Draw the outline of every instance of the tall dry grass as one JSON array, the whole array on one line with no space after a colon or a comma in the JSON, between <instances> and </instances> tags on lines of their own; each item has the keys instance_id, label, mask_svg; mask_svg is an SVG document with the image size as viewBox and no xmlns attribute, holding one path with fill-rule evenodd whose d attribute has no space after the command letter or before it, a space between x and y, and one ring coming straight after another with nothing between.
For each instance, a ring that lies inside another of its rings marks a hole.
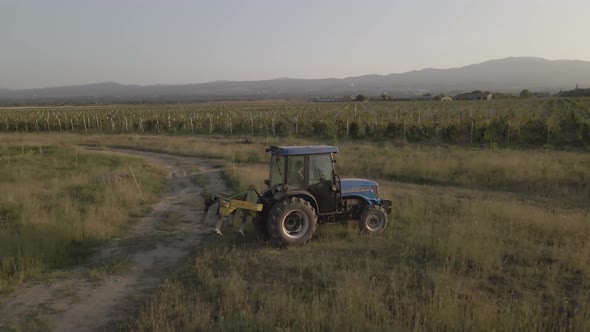
<instances>
[{"instance_id":1,"label":"tall dry grass","mask_svg":"<svg viewBox=\"0 0 590 332\"><path fill-rule=\"evenodd\" d=\"M136 158L125 158L85 152L72 147L10 145L2 144L0 148L0 246L0 291L5 291L17 284L32 278L40 278L52 269L65 267L82 262L92 251L94 245L117 234L154 199L161 185L162 171ZM129 173L130 166L135 174L142 190L139 191Z\"/></svg>"},{"instance_id":2,"label":"tall dry grass","mask_svg":"<svg viewBox=\"0 0 590 332\"><path fill-rule=\"evenodd\" d=\"M381 181L382 194L395 202L391 225L383 236L371 238L361 236L355 226L324 225L311 243L303 247L276 250L252 237L247 239L229 238L210 240L194 258L163 284L160 290L129 323L136 330L307 330L312 331L337 330L587 330L590 326L590 285L587 281L590 276L590 216L587 210L542 205L514 199L515 195L498 193L493 197L486 191L423 185L397 186L395 182ZM235 167L231 173L234 186L243 187L243 181L266 177L264 167ZM371 159L360 159L360 163L370 163Z\"/></svg>"},{"instance_id":3,"label":"tall dry grass","mask_svg":"<svg viewBox=\"0 0 590 332\"><path fill-rule=\"evenodd\" d=\"M396 329L421 330L590 330L590 286L587 281L590 276L590 217L587 204L590 166L587 153L573 151L480 149L411 145L397 147L381 142L342 142L337 164L341 174L380 180L382 197L393 199L392 223L383 236L368 238L360 235L355 226L323 225L313 241L304 247L275 250L252 235L245 239L230 236L205 242L198 254L163 284L160 290L128 323L135 330L387 330ZM154 136L88 136L48 135L57 144L73 140L87 144L131 147L156 151L224 159L231 162L227 172L229 181L238 191L250 184L261 184L267 173L264 149L267 144L309 144L313 142L294 139L238 145L233 140ZM34 139L21 135L15 139Z\"/></svg>"},{"instance_id":4,"label":"tall dry grass","mask_svg":"<svg viewBox=\"0 0 590 332\"><path fill-rule=\"evenodd\" d=\"M340 149L337 166L340 173L344 175L364 176L375 179L424 184L457 186L498 191L506 191L543 197L569 199L578 206L590 198L590 155L584 152L552 150L521 150L459 147L453 146L413 145L397 146L387 141L354 141L334 142L330 140L315 140L292 138L271 138L261 137L253 144L240 144L233 138L210 138L199 136L108 135L49 135L0 134L1 139L18 144L22 142L32 144L41 140L51 141L57 144L68 144L74 142L96 146L124 147L191 156L223 159L233 164L267 163L269 157L264 149L270 145L292 145L336 144Z\"/></svg>"},{"instance_id":5,"label":"tall dry grass","mask_svg":"<svg viewBox=\"0 0 590 332\"><path fill-rule=\"evenodd\" d=\"M443 146L427 146L413 145L396 147L389 143L374 144L364 143L346 143L341 146L338 167L343 174L361 174L365 176L387 180L425 184L446 185L501 191L506 191L550 197L565 197L581 201L590 199L590 155L584 152L543 150L478 149Z\"/></svg>"},{"instance_id":6,"label":"tall dry grass","mask_svg":"<svg viewBox=\"0 0 590 332\"><path fill-rule=\"evenodd\" d=\"M583 152L551 150L518 150L481 148L483 149L442 146L407 145L400 147L388 142L341 142L337 165L339 172L344 175L360 175L375 179L425 184L458 186L499 191L506 191L552 198L566 198L579 203L590 199L590 155ZM269 156L264 151L270 144L297 144L301 145L322 144L334 144L329 141L315 141L296 139L261 139L255 144L238 144L232 139L218 139L140 136L131 136L121 140L116 136L101 140L103 144L115 144L171 153L213 158L221 158L237 164L267 163Z\"/></svg>"}]
</instances>

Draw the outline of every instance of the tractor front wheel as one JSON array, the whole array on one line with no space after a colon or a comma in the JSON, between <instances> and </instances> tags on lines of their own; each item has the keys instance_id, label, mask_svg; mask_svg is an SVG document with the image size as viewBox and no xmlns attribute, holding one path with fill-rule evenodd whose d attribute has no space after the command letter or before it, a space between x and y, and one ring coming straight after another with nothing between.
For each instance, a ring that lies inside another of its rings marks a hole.
<instances>
[{"instance_id":1,"label":"tractor front wheel","mask_svg":"<svg viewBox=\"0 0 590 332\"><path fill-rule=\"evenodd\" d=\"M271 242L278 247L284 247L290 245L301 245L309 241L317 229L317 216L314 209L308 201L298 197L289 197L275 204L272 208L269 214L270 218L267 222L269 234L271 238Z\"/></svg>"},{"instance_id":2,"label":"tractor front wheel","mask_svg":"<svg viewBox=\"0 0 590 332\"><path fill-rule=\"evenodd\" d=\"M362 232L371 235L378 234L383 232L387 224L387 215L385 211L381 206L375 205L367 205L363 210L361 214L360 221L360 228Z\"/></svg>"}]
</instances>

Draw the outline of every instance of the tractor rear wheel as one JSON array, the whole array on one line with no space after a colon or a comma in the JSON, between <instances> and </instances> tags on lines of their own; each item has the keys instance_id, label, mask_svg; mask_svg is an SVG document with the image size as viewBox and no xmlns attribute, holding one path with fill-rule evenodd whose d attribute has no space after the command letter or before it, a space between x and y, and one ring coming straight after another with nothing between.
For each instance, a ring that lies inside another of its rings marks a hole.
<instances>
[{"instance_id":1,"label":"tractor rear wheel","mask_svg":"<svg viewBox=\"0 0 590 332\"><path fill-rule=\"evenodd\" d=\"M270 211L269 216L270 217L267 221L268 231L273 245L280 247L284 247L290 245L301 245L307 242L311 239L317 228L317 216L315 210L308 201L298 197L289 197L282 201L276 203Z\"/></svg>"},{"instance_id":2,"label":"tractor rear wheel","mask_svg":"<svg viewBox=\"0 0 590 332\"><path fill-rule=\"evenodd\" d=\"M381 206L375 205L367 205L361 213L360 220L359 222L361 231L366 234L371 235L382 233L386 227L387 223L387 215L385 211Z\"/></svg>"}]
</instances>

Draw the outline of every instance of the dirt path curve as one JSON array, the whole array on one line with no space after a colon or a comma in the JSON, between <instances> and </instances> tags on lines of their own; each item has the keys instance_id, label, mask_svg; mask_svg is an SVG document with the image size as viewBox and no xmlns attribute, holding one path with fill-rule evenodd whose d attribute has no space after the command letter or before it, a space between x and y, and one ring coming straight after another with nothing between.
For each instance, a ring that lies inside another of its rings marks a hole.
<instances>
[{"instance_id":1,"label":"dirt path curve","mask_svg":"<svg viewBox=\"0 0 590 332\"><path fill-rule=\"evenodd\" d=\"M152 207L152 211L140 220L122 237L112 241L102 248L93 261L116 261L117 257L124 257L125 272L93 278L91 267L79 267L67 278L19 289L0 301L0 329L46 329L58 331L95 331L110 330L131 310L168 275L172 268L196 248L202 236L211 234L212 225L200 223L202 212L201 186L207 181L206 187L209 192L223 192L227 190L219 168L211 160L129 150L105 151L140 156L165 167L169 174L163 198Z\"/></svg>"}]
</instances>

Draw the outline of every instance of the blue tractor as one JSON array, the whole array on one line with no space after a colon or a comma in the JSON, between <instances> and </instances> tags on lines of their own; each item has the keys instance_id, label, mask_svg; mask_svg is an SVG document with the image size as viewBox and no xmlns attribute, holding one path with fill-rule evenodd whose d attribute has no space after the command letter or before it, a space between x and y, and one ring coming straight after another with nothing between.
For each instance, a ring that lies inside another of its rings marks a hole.
<instances>
[{"instance_id":1,"label":"blue tractor","mask_svg":"<svg viewBox=\"0 0 590 332\"><path fill-rule=\"evenodd\" d=\"M334 146L272 146L266 151L271 153L269 180L265 180L268 189L259 195L258 203L264 207L256 215L253 220L258 230L269 236L273 244L279 247L304 244L312 238L318 224L341 222L354 220L359 222L360 231L370 235L381 233L385 229L391 209L391 200L380 199L378 183L369 180L353 178L340 178L335 169L336 155L338 148Z\"/></svg>"}]
</instances>

